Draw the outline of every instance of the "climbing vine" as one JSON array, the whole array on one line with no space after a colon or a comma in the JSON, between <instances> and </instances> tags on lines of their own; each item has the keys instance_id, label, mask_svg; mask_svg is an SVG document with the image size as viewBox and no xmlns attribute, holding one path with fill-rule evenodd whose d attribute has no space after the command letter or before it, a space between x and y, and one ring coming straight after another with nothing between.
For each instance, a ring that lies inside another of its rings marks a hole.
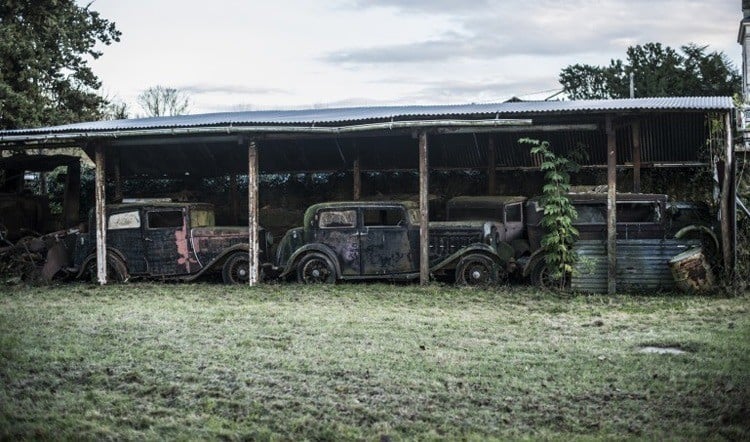
<instances>
[{"instance_id":1,"label":"climbing vine","mask_svg":"<svg viewBox=\"0 0 750 442\"><path fill-rule=\"evenodd\" d=\"M570 158L556 155L551 149L548 141L542 141L526 138L522 138L519 142L531 145L531 154L541 158L541 169L545 174L545 181L540 202L544 210L542 225L546 232L542 238L541 244L545 251L545 261L555 280L559 281L560 288L564 287L577 259L573 246L579 234L578 230L572 224L578 215L566 194L570 192L570 174L576 172L580 169L579 162L582 154L580 150L574 150Z\"/></svg>"}]
</instances>

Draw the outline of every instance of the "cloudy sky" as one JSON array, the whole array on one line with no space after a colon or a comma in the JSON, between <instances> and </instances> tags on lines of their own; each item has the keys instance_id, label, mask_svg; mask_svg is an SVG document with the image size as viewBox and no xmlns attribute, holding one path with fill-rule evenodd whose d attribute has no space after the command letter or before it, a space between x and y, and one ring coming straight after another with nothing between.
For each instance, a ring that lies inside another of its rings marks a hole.
<instances>
[{"instance_id":1,"label":"cloudy sky","mask_svg":"<svg viewBox=\"0 0 750 442\"><path fill-rule=\"evenodd\" d=\"M623 58L626 47L655 40L675 47L691 42L725 52L738 67L740 63L740 47L736 42L742 3L736 0L322 0L96 0L90 7L116 23L123 35L121 41L103 49L105 55L92 63L107 95L130 104L131 115L142 112L134 102L139 92L150 86L161 85L179 88L191 94L190 113L242 110L394 104L434 104L502 101L513 96L536 100L554 94L560 87L556 79L561 68L574 63L607 64L611 58Z\"/></svg>"}]
</instances>

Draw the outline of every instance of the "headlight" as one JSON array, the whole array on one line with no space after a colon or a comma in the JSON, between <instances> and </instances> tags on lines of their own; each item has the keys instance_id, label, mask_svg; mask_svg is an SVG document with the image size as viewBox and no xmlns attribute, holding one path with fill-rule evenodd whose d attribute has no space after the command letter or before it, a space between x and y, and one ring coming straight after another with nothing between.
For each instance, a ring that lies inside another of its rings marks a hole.
<instances>
[{"instance_id":1,"label":"headlight","mask_svg":"<svg viewBox=\"0 0 750 442\"><path fill-rule=\"evenodd\" d=\"M271 232L267 231L265 237L266 242L268 246L274 245L273 244L274 239Z\"/></svg>"}]
</instances>

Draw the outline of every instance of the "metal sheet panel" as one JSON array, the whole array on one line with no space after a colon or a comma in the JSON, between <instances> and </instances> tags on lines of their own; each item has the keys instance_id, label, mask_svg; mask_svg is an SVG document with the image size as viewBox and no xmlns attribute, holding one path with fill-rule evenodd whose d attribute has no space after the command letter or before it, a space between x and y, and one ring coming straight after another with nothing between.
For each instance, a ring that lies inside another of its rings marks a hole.
<instances>
[{"instance_id":1,"label":"metal sheet panel","mask_svg":"<svg viewBox=\"0 0 750 442\"><path fill-rule=\"evenodd\" d=\"M656 97L628 99L560 101L536 101L449 105L361 107L317 109L250 111L217 113L90 122L48 127L0 131L0 137L14 135L69 132L89 132L104 131L226 126L281 125L340 125L379 121L383 122L416 119L438 119L450 117L480 118L506 117L524 114L570 114L587 112L697 110L731 110L733 106L731 97Z\"/></svg>"},{"instance_id":2,"label":"metal sheet panel","mask_svg":"<svg viewBox=\"0 0 750 442\"><path fill-rule=\"evenodd\" d=\"M695 240L657 239L644 239L640 240L617 240L617 289L622 292L631 291L674 290L675 286L668 263L670 259L692 247L698 246L699 242ZM608 272L606 242L599 240L577 241L574 250L578 253L579 261L576 265L571 281L571 288L575 291L590 293L606 293Z\"/></svg>"}]
</instances>

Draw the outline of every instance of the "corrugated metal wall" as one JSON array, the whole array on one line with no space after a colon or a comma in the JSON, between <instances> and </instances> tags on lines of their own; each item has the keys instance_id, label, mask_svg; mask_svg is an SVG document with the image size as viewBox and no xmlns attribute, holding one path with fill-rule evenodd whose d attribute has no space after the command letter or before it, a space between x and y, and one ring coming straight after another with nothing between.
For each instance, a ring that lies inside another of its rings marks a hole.
<instances>
[{"instance_id":1,"label":"corrugated metal wall","mask_svg":"<svg viewBox=\"0 0 750 442\"><path fill-rule=\"evenodd\" d=\"M668 263L672 258L688 249L699 245L699 241L695 240L655 239L644 239L640 240L617 240L617 289L623 291L674 290L675 286ZM606 241L596 240L581 240L576 243L574 250L578 253L579 261L576 265L571 281L571 288L575 291L590 293L607 293L608 287L607 279L608 273L608 267Z\"/></svg>"}]
</instances>

